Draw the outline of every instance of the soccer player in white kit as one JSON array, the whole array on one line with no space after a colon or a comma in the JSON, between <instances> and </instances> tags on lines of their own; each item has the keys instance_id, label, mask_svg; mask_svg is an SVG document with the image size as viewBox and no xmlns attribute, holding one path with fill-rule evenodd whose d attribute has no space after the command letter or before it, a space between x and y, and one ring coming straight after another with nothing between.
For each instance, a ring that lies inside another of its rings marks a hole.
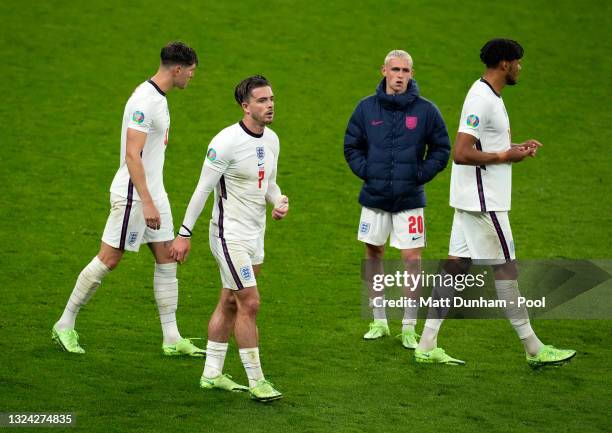
<instances>
[{"instance_id":1,"label":"soccer player in white kit","mask_svg":"<svg viewBox=\"0 0 612 433\"><path fill-rule=\"evenodd\" d=\"M264 376L260 365L256 321L260 300L256 279L264 258L264 238L266 222L266 203L273 204L272 218L278 220L284 218L288 211L288 198L282 194L276 182L279 140L276 134L269 128L274 116L274 96L269 82L263 76L252 76L239 83L235 90L235 97L244 114L242 120L224 129L214 137L208 147L199 182L188 206L184 220L172 248L175 259L180 262L184 261L189 251L192 231L210 193L214 191L214 207L209 226L210 247L220 269L222 287L218 304L209 322L208 331L207 356L200 384L203 389L217 388L232 391L249 391L253 400L270 401L283 397ZM249 383L248 388L234 382L223 370L229 338L233 331Z\"/></svg>"},{"instance_id":2,"label":"soccer player in white kit","mask_svg":"<svg viewBox=\"0 0 612 433\"><path fill-rule=\"evenodd\" d=\"M170 206L163 182L163 167L170 125L170 117L165 93L176 87L184 89L193 76L198 60L195 51L181 42L172 42L161 49L161 63L156 74L136 88L125 106L122 125L120 166L110 188L111 209L102 238L100 251L81 272L63 313L52 329L52 338L65 350L72 353L85 353L78 341L78 335L74 328L77 315L80 309L93 295L104 277L117 266L126 250L136 252L143 243L148 245L155 258L154 291L163 333L162 352L169 356L179 355L204 356L205 352L180 335L175 318L178 298L177 264L169 252L174 233Z\"/></svg>"},{"instance_id":3,"label":"soccer player in white kit","mask_svg":"<svg viewBox=\"0 0 612 433\"><path fill-rule=\"evenodd\" d=\"M526 307L518 307L516 301L519 295L514 245L508 215L510 209L512 164L522 161L527 157L534 157L541 143L532 139L520 144L512 144L509 120L501 94L506 85L516 85L521 68L523 49L516 41L505 39L493 39L485 44L481 50L480 57L486 68L484 75L473 84L466 97L462 111L459 128L455 143L451 177L450 204L455 210L449 248L449 256L442 272L454 275L467 272L473 260L493 265L495 273L495 285L498 298L508 301L504 312L523 343L527 361L533 367L548 365L557 365L570 360L577 353L572 350L561 350L541 343L531 327ZM443 317L430 317L427 321L415 355L416 362L461 365L463 361L453 358L437 347L437 336Z\"/></svg>"}]
</instances>

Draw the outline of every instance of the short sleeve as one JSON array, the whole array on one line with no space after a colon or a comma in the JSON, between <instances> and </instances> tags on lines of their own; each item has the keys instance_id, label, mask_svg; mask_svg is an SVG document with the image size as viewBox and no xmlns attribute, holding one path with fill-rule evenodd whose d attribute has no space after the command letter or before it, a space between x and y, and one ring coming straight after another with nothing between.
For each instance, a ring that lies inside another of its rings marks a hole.
<instances>
[{"instance_id":1,"label":"short sleeve","mask_svg":"<svg viewBox=\"0 0 612 433\"><path fill-rule=\"evenodd\" d=\"M471 135L478 139L480 139L486 123L487 105L487 101L483 98L478 96L474 96L467 99L466 100L463 106L459 125L458 132L466 133Z\"/></svg>"},{"instance_id":2,"label":"short sleeve","mask_svg":"<svg viewBox=\"0 0 612 433\"><path fill-rule=\"evenodd\" d=\"M128 114L129 118L127 127L133 129L146 133L149 133L153 125L153 120L155 116L155 111L156 107L148 101L135 101L134 103L130 104Z\"/></svg>"},{"instance_id":3,"label":"short sleeve","mask_svg":"<svg viewBox=\"0 0 612 433\"><path fill-rule=\"evenodd\" d=\"M204 165L220 173L225 173L232 160L233 156L231 140L228 140L226 134L220 133L212 139L207 149Z\"/></svg>"}]
</instances>

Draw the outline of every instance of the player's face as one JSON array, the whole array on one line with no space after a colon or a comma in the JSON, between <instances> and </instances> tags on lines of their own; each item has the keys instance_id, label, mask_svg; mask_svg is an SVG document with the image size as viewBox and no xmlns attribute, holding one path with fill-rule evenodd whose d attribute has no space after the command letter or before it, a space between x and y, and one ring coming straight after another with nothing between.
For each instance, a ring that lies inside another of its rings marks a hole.
<instances>
[{"instance_id":1,"label":"player's face","mask_svg":"<svg viewBox=\"0 0 612 433\"><path fill-rule=\"evenodd\" d=\"M403 93L407 90L408 84L413 75L413 69L407 59L399 58L391 58L382 68L382 73L386 80L386 92L398 94Z\"/></svg>"},{"instance_id":2,"label":"player's face","mask_svg":"<svg viewBox=\"0 0 612 433\"><path fill-rule=\"evenodd\" d=\"M179 65L175 66L174 72L174 85L180 89L184 89L193 77L196 67L195 63L190 66Z\"/></svg>"},{"instance_id":3,"label":"player's face","mask_svg":"<svg viewBox=\"0 0 612 433\"><path fill-rule=\"evenodd\" d=\"M523 59L519 59L509 62L508 63L508 68L505 79L507 85L514 85L517 83L520 72L522 68L521 63Z\"/></svg>"},{"instance_id":4,"label":"player's face","mask_svg":"<svg viewBox=\"0 0 612 433\"><path fill-rule=\"evenodd\" d=\"M272 123L274 115L274 96L271 87L267 86L263 87L260 87L253 89L247 103L243 103L243 107L246 113L252 117L259 125L268 125Z\"/></svg>"}]
</instances>

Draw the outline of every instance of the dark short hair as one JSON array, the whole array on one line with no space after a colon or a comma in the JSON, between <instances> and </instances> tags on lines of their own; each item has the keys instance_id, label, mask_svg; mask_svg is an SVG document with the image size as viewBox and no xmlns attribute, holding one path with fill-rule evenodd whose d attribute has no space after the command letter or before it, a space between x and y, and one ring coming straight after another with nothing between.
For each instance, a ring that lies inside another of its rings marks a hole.
<instances>
[{"instance_id":1,"label":"dark short hair","mask_svg":"<svg viewBox=\"0 0 612 433\"><path fill-rule=\"evenodd\" d=\"M191 48L182 42L178 41L171 42L162 48L160 55L161 63L166 66L174 65L189 66L198 64L198 59L195 50Z\"/></svg>"},{"instance_id":2,"label":"dark short hair","mask_svg":"<svg viewBox=\"0 0 612 433\"><path fill-rule=\"evenodd\" d=\"M518 42L508 39L497 38L489 41L481 48L480 55L481 61L489 68L494 68L502 61L511 61L523 58L524 49Z\"/></svg>"},{"instance_id":3,"label":"dark short hair","mask_svg":"<svg viewBox=\"0 0 612 433\"><path fill-rule=\"evenodd\" d=\"M269 82L264 76L260 75L255 75L247 78L243 80L236 86L234 94L236 100L239 105L248 100L249 97L252 96L252 90L258 88L262 87L271 86Z\"/></svg>"}]
</instances>

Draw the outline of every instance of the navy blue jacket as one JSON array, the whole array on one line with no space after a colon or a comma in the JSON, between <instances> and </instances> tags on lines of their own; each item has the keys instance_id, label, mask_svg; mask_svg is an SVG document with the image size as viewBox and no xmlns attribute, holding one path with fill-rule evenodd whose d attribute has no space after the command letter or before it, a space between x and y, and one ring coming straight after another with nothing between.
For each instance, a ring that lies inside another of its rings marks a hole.
<instances>
[{"instance_id":1,"label":"navy blue jacket","mask_svg":"<svg viewBox=\"0 0 612 433\"><path fill-rule=\"evenodd\" d=\"M439 110L434 104L421 96L416 82L412 79L405 93L397 95L386 95L386 82L384 78L379 85L375 94L361 100L352 115L346 130L344 144L344 152L345 158L353 172L364 181L359 197L359 203L364 206L392 212L424 207L426 203L423 185L433 179L447 164L450 153L450 142L445 123Z\"/></svg>"}]
</instances>

